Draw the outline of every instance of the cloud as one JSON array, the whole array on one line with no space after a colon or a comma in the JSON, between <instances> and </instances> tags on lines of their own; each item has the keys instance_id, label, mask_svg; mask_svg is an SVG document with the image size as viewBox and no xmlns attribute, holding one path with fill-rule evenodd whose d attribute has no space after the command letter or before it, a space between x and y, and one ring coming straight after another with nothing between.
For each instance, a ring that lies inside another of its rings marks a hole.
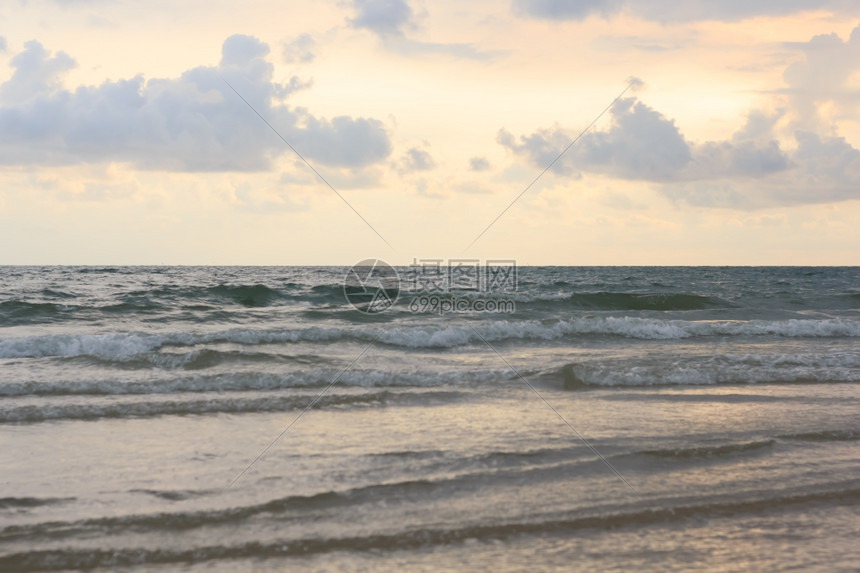
<instances>
[{"instance_id":1,"label":"cloud","mask_svg":"<svg viewBox=\"0 0 860 573\"><path fill-rule=\"evenodd\" d=\"M237 67L241 68L250 63L254 64L256 68L260 69L270 65L264 59L269 53L269 46L252 36L237 34L227 38L222 45L222 50L221 67Z\"/></svg>"},{"instance_id":2,"label":"cloud","mask_svg":"<svg viewBox=\"0 0 860 573\"><path fill-rule=\"evenodd\" d=\"M403 37L386 38L386 45L389 49L406 56L439 55L444 55L459 58L483 61L492 61L503 55L503 51L482 51L470 43L442 43L418 41Z\"/></svg>"},{"instance_id":3,"label":"cloud","mask_svg":"<svg viewBox=\"0 0 860 573\"><path fill-rule=\"evenodd\" d=\"M516 14L540 19L555 20L582 20L593 14L606 16L619 10L623 4L620 0L514 0L513 7Z\"/></svg>"},{"instance_id":4,"label":"cloud","mask_svg":"<svg viewBox=\"0 0 860 573\"><path fill-rule=\"evenodd\" d=\"M607 174L626 179L660 181L675 179L693 161L690 147L678 130L674 123L654 110L633 98L627 98L617 101L611 111L613 122L609 130L604 132L594 131L585 134L571 150L555 162L551 170L556 174L578 176L578 169ZM530 135L519 137L519 144L512 134L503 129L498 133L497 141L518 155L526 157L534 166L543 169L551 164L576 136L572 132L557 126L551 129L541 129Z\"/></svg>"},{"instance_id":5,"label":"cloud","mask_svg":"<svg viewBox=\"0 0 860 573\"><path fill-rule=\"evenodd\" d=\"M7 42L5 37L1 36L0 37L0 53L5 53L7 49Z\"/></svg>"},{"instance_id":6,"label":"cloud","mask_svg":"<svg viewBox=\"0 0 860 573\"><path fill-rule=\"evenodd\" d=\"M359 118L355 119L344 116L335 117L331 120L319 119L307 113L300 117L305 127L296 131L296 145L303 150L303 154L326 165L356 168L367 166L385 159L391 153L391 146L386 132L381 122L375 119Z\"/></svg>"},{"instance_id":7,"label":"cloud","mask_svg":"<svg viewBox=\"0 0 860 573\"><path fill-rule=\"evenodd\" d=\"M513 0L512 7L514 13L523 17L553 21L582 20L594 15L606 18L623 12L647 20L661 22L717 21L733 22L760 16L783 16L804 11L825 9L850 12L853 8L849 0L760 0L753 2L746 0L723 0L719 2L708 0L691 0L679 3L671 0Z\"/></svg>"},{"instance_id":8,"label":"cloud","mask_svg":"<svg viewBox=\"0 0 860 573\"><path fill-rule=\"evenodd\" d=\"M608 191L598 196L598 201L602 204L617 210L644 210L648 208L648 205L644 203L632 200L628 195L612 191Z\"/></svg>"},{"instance_id":9,"label":"cloud","mask_svg":"<svg viewBox=\"0 0 860 573\"><path fill-rule=\"evenodd\" d=\"M651 37L631 35L599 35L590 42L590 47L596 50L608 52L623 53L635 51L658 53L681 50L689 46L693 42L690 37L682 38L675 34L671 37L661 34L659 37Z\"/></svg>"},{"instance_id":10,"label":"cloud","mask_svg":"<svg viewBox=\"0 0 860 573\"><path fill-rule=\"evenodd\" d=\"M838 202L860 199L860 150L855 149L842 137L822 137L815 133L799 131L795 135L797 146L789 156L790 168L757 180L717 178L663 185L660 192L673 201L687 203L695 206L752 209L779 206Z\"/></svg>"},{"instance_id":11,"label":"cloud","mask_svg":"<svg viewBox=\"0 0 860 573\"><path fill-rule=\"evenodd\" d=\"M491 194L494 192L487 187L479 183L472 181L465 181L460 183L456 183L450 186L459 193L474 194Z\"/></svg>"},{"instance_id":12,"label":"cloud","mask_svg":"<svg viewBox=\"0 0 860 573\"><path fill-rule=\"evenodd\" d=\"M612 125L605 131L592 131L587 133L553 165L552 171L557 174L578 176L578 170L604 174L623 179L657 182L690 181L726 177L759 177L788 168L789 161L775 140L762 142L745 134L756 127L746 127L730 141L691 143L685 139L674 122L635 98L626 98L618 101L611 109ZM559 127L543 129L529 135L520 137L519 142L507 131L501 130L497 138L498 142L540 169L547 167L575 137L574 133ZM761 120L758 116L753 116L753 122Z\"/></svg>"},{"instance_id":13,"label":"cloud","mask_svg":"<svg viewBox=\"0 0 860 573\"><path fill-rule=\"evenodd\" d=\"M737 132L733 136L733 140L738 141L753 140L772 137L773 130L776 123L785 113L785 108L777 108L774 113L768 115L759 110L751 110L748 114L746 124Z\"/></svg>"},{"instance_id":14,"label":"cloud","mask_svg":"<svg viewBox=\"0 0 860 573\"><path fill-rule=\"evenodd\" d=\"M426 171L434 169L437 165L429 152L416 148L409 149L401 160L401 167L403 172Z\"/></svg>"},{"instance_id":15,"label":"cloud","mask_svg":"<svg viewBox=\"0 0 860 573\"><path fill-rule=\"evenodd\" d=\"M489 162L486 158L482 157L472 157L469 161L469 167L471 171L479 172L489 170L491 166Z\"/></svg>"},{"instance_id":16,"label":"cloud","mask_svg":"<svg viewBox=\"0 0 860 573\"><path fill-rule=\"evenodd\" d=\"M291 41L283 43L282 56L284 61L288 63L310 63L315 59L315 55L316 42L309 34L305 33L297 37Z\"/></svg>"},{"instance_id":17,"label":"cloud","mask_svg":"<svg viewBox=\"0 0 860 573\"><path fill-rule=\"evenodd\" d=\"M803 52L805 58L788 66L783 73L783 78L787 86L792 108L797 112L799 125L806 128L815 127L822 120L819 116L819 105L825 102L833 102L842 109L856 105L860 100L860 95L855 87L848 86L851 79L860 69L860 26L856 26L846 42L835 34L814 36L809 42L795 45Z\"/></svg>"},{"instance_id":18,"label":"cloud","mask_svg":"<svg viewBox=\"0 0 860 573\"><path fill-rule=\"evenodd\" d=\"M226 80L307 159L327 166L357 169L385 160L391 153L390 139L382 123L376 119L341 116L330 119L319 118L302 108L291 108L280 101L307 84L294 77L286 84L273 82L273 65L266 60L270 47L252 36L234 35L224 41L219 66L191 68L176 78L145 79L141 76L68 90L61 87L62 74L75 65L73 59L61 51L52 56L36 41L26 43L24 50L12 59L13 75L0 89L0 162L6 164L37 164L50 165L113 161L129 163L138 168L173 171L244 171L269 170L275 157L291 152L222 80Z\"/></svg>"},{"instance_id":19,"label":"cloud","mask_svg":"<svg viewBox=\"0 0 860 573\"><path fill-rule=\"evenodd\" d=\"M407 2L403 0L354 0L353 4L356 14L355 18L349 20L350 24L356 29L367 29L383 37L394 36L402 36L404 27L412 25L413 11Z\"/></svg>"},{"instance_id":20,"label":"cloud","mask_svg":"<svg viewBox=\"0 0 860 573\"><path fill-rule=\"evenodd\" d=\"M366 29L376 34L383 42L386 48L405 56L444 55L459 58L488 61L496 58L502 54L497 51L482 51L469 43L444 43L420 41L406 37L405 31L417 29L414 12L406 0L352 0L356 16L348 20L351 26L357 29Z\"/></svg>"},{"instance_id":21,"label":"cloud","mask_svg":"<svg viewBox=\"0 0 860 573\"><path fill-rule=\"evenodd\" d=\"M0 86L0 102L18 102L27 100L35 93L43 93L54 94L59 90L63 74L77 66L76 62L67 54L61 51L52 57L48 51L37 41L29 41L24 44L24 50L12 58L10 64L14 69L12 77L6 82Z\"/></svg>"},{"instance_id":22,"label":"cloud","mask_svg":"<svg viewBox=\"0 0 860 573\"><path fill-rule=\"evenodd\" d=\"M795 149L785 151L771 131L782 111L769 115L756 111L750 113L746 123L731 139L723 141L691 142L684 137L673 121L633 97L617 101L611 110L612 124L607 130L588 132L550 170L557 175L579 177L581 172L596 173L626 180L656 183L661 193L674 200L702 206L744 208L756 208L765 206L818 203L860 199L860 152L841 137L819 135L810 131L794 132ZM500 130L497 141L537 169L545 169L573 139L575 133L557 126L517 138L505 130Z\"/></svg>"}]
</instances>

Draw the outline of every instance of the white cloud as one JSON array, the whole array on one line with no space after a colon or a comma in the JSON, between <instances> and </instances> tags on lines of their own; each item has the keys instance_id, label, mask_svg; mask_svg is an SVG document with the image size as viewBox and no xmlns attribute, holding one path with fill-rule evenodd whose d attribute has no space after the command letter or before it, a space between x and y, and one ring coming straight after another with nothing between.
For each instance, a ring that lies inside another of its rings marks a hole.
<instances>
[{"instance_id":1,"label":"white cloud","mask_svg":"<svg viewBox=\"0 0 860 573\"><path fill-rule=\"evenodd\" d=\"M841 137L823 136L807 131L797 131L794 135L795 149L785 152L770 131L780 114L751 113L745 126L729 140L697 143L686 140L674 122L641 102L629 98L620 100L611 110L612 124L607 130L588 133L556 163L552 171L558 175L579 177L579 171L606 175L626 180L659 183L658 189L670 199L701 206L747 208L775 205L834 202L860 198L860 152ZM536 169L543 169L573 140L574 132L556 127L517 138L503 129L499 134L498 142L526 160Z\"/></svg>"},{"instance_id":2,"label":"white cloud","mask_svg":"<svg viewBox=\"0 0 860 573\"><path fill-rule=\"evenodd\" d=\"M62 75L77 66L75 60L63 51L58 52L52 57L48 51L37 41L29 41L24 44L24 50L13 57L10 64L14 69L12 77L0 86L0 101L14 103L25 101L37 93L54 94L60 89Z\"/></svg>"},{"instance_id":3,"label":"white cloud","mask_svg":"<svg viewBox=\"0 0 860 573\"><path fill-rule=\"evenodd\" d=\"M392 151L387 131L378 119L340 116L331 119L319 118L302 108L292 108L279 102L294 92L309 85L295 77L285 84L273 82L273 65L266 60L270 47L252 36L235 35L225 39L218 67L194 67L177 78L154 78L146 80L141 76L68 90L61 87L62 74L74 65L74 60L62 51L53 56L37 42L27 42L24 51L12 58L13 76L0 87L0 153L4 164L63 164L112 161L127 162L138 168L174 171L242 171L269 170L273 159L290 151L247 107L225 83L223 77L307 159L332 167L361 168L385 160Z\"/></svg>"},{"instance_id":4,"label":"white cloud","mask_svg":"<svg viewBox=\"0 0 860 573\"><path fill-rule=\"evenodd\" d=\"M787 85L792 108L797 112L797 125L804 128L814 128L823 124L819 114L819 106L825 102L833 102L842 111L860 103L860 92L856 83L852 85L851 81L860 69L860 25L852 31L848 41L844 41L835 34L814 36L809 42L797 45L805 55L804 60L793 63L785 69L783 77Z\"/></svg>"},{"instance_id":5,"label":"white cloud","mask_svg":"<svg viewBox=\"0 0 860 573\"><path fill-rule=\"evenodd\" d=\"M603 132L593 131L585 134L575 146L554 164L552 171L564 175L577 175L577 169L607 174L626 179L661 181L675 179L693 160L690 147L678 130L674 123L646 105L630 97L616 102L611 111L613 122L609 130ZM518 144L513 135L503 129L496 140L516 154L527 157L534 166L542 169L548 166L576 136L568 130L557 126L551 129L541 129L530 135L520 137Z\"/></svg>"},{"instance_id":6,"label":"white cloud","mask_svg":"<svg viewBox=\"0 0 860 573\"><path fill-rule=\"evenodd\" d=\"M757 208L806 204L829 203L860 199L860 152L849 144L843 137L823 136L810 132L798 131L794 136L797 147L787 155L789 163L788 168L758 179L733 179L715 176L709 179L663 185L660 190L665 196L673 200L704 207Z\"/></svg>"}]
</instances>

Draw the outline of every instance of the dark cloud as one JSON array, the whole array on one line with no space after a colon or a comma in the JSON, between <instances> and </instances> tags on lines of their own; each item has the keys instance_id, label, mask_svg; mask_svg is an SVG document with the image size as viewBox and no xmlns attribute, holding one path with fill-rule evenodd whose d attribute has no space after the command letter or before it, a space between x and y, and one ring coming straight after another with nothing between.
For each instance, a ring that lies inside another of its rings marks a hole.
<instances>
[{"instance_id":1,"label":"dark cloud","mask_svg":"<svg viewBox=\"0 0 860 573\"><path fill-rule=\"evenodd\" d=\"M489 162L486 158L482 157L474 157L469 160L469 166L471 171L475 171L477 172L489 170L491 166Z\"/></svg>"},{"instance_id":2,"label":"dark cloud","mask_svg":"<svg viewBox=\"0 0 860 573\"><path fill-rule=\"evenodd\" d=\"M796 149L784 151L772 134L772 127L781 115L751 112L745 125L730 140L695 143L685 140L674 122L641 102L629 98L620 100L611 110L612 122L607 130L588 132L551 169L557 175L578 177L580 172L597 173L628 180L658 183L660 191L672 199L705 206L751 208L774 205L816 203L860 199L860 152L841 137L823 137L810 131L797 131L794 135ZM545 169L573 139L575 132L556 127L516 138L504 129L498 134L498 142L529 162L536 169Z\"/></svg>"},{"instance_id":3,"label":"dark cloud","mask_svg":"<svg viewBox=\"0 0 860 573\"><path fill-rule=\"evenodd\" d=\"M648 20L662 22L715 21L732 22L759 16L781 16L803 11L823 9L840 10L853 10L850 0L722 0L718 2L711 0L689 0L685 2L676 2L672 0L513 0L512 6L515 14L531 18L555 21L574 20L582 20L593 15L607 17L623 12Z\"/></svg>"},{"instance_id":4,"label":"dark cloud","mask_svg":"<svg viewBox=\"0 0 860 573\"><path fill-rule=\"evenodd\" d=\"M413 12L406 0L354 0L353 4L356 14L355 18L348 20L352 26L359 29L367 29L381 36L402 36L404 28L412 24Z\"/></svg>"},{"instance_id":5,"label":"dark cloud","mask_svg":"<svg viewBox=\"0 0 860 573\"><path fill-rule=\"evenodd\" d=\"M303 108L292 108L280 102L292 92L308 85L295 77L285 84L273 82L273 66L265 59L270 48L251 36L233 35L223 43L221 60L217 67L199 67L186 71L179 77L145 79L141 76L67 90L61 87L61 75L75 64L63 51L52 56L37 42L27 42L24 51L12 58L13 76L0 87L0 159L4 164L65 164L112 161L126 162L143 169L186 171L248 171L269 169L273 158L290 151L223 82L222 76L299 151L310 160L334 167L359 168L387 159L391 148L388 135L382 123L374 119L339 116L330 120L316 117Z\"/></svg>"},{"instance_id":6,"label":"dark cloud","mask_svg":"<svg viewBox=\"0 0 860 573\"><path fill-rule=\"evenodd\" d=\"M619 10L624 3L620 0L514 0L513 5L514 10L517 14L534 18L553 20L581 20L593 14L598 14L606 16Z\"/></svg>"},{"instance_id":7,"label":"dark cloud","mask_svg":"<svg viewBox=\"0 0 860 573\"><path fill-rule=\"evenodd\" d=\"M414 12L406 0L352 0L356 16L348 21L354 28L370 30L380 37L387 49L406 56L441 55L477 60L493 60L502 54L497 51L483 51L469 43L444 43L420 41L409 38L404 34L407 29L417 29Z\"/></svg>"}]
</instances>

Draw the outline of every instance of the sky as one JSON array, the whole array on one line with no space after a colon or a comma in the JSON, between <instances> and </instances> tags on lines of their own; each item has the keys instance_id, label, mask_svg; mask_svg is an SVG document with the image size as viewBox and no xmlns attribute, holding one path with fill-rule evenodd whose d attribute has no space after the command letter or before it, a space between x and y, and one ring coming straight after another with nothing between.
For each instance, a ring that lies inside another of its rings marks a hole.
<instances>
[{"instance_id":1,"label":"sky","mask_svg":"<svg viewBox=\"0 0 860 573\"><path fill-rule=\"evenodd\" d=\"M0 264L348 265L375 256L395 265L430 259L513 259L520 265L860 265L860 9L850 0L688 0L510 0L460 2L423 0L250 1L12 0L0 5Z\"/></svg>"}]
</instances>

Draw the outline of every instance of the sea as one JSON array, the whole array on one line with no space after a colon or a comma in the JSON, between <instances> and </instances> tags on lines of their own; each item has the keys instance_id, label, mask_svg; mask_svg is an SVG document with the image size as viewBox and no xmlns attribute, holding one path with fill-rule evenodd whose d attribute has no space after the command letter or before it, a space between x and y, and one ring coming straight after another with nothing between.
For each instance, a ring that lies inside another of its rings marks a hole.
<instances>
[{"instance_id":1,"label":"sea","mask_svg":"<svg viewBox=\"0 0 860 573\"><path fill-rule=\"evenodd\" d=\"M860 562L860 267L518 267L494 288L490 273L476 283L430 284L415 280L416 268L393 267L398 284L378 288L387 295L375 310L354 298L363 287L373 292L373 274L342 267L0 267L0 571L495 571L858 571Z\"/></svg>"}]
</instances>

